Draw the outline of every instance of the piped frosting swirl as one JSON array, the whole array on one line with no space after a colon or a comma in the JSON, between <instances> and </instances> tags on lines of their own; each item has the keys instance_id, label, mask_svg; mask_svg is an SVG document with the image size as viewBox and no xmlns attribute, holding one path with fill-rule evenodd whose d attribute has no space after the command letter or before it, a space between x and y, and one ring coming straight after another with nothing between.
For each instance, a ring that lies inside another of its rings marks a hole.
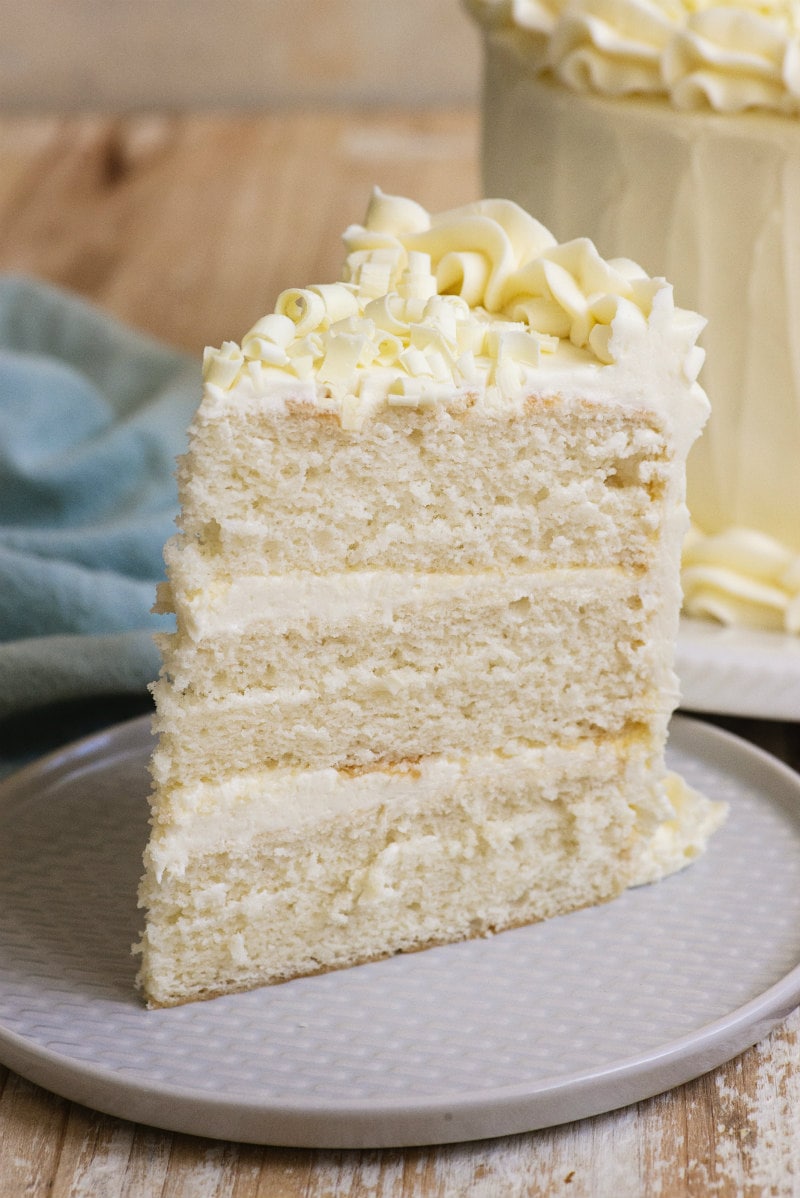
<instances>
[{"instance_id":1,"label":"piped frosting swirl","mask_svg":"<svg viewBox=\"0 0 800 1198\"><path fill-rule=\"evenodd\" d=\"M760 108L795 116L800 110L800 6L793 0L737 0L733 3L710 0L465 0L469 9L493 34L510 38L535 73L548 73L573 90L620 96L629 94L664 95L679 109L710 109L727 114Z\"/></svg>"},{"instance_id":2,"label":"piped frosting swirl","mask_svg":"<svg viewBox=\"0 0 800 1198\"><path fill-rule=\"evenodd\" d=\"M696 527L692 527L684 543L682 579L685 612L691 616L709 617L726 625L767 629L795 634L800 633L800 557L767 535L752 529L732 528L714 535L705 535Z\"/></svg>"}]
</instances>

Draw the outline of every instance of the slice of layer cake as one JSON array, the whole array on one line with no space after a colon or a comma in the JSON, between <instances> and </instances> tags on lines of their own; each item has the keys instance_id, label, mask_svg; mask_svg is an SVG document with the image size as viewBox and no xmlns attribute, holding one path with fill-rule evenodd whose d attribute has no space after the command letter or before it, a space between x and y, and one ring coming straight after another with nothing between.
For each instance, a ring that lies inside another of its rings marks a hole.
<instances>
[{"instance_id":1,"label":"slice of layer cake","mask_svg":"<svg viewBox=\"0 0 800 1198\"><path fill-rule=\"evenodd\" d=\"M698 384L700 318L674 308L671 288L627 261L604 262L588 240L559 245L542 226L509 201L486 201L432 218L415 202L374 194L364 225L348 229L343 282L290 291L241 341L206 353L204 394L180 469L181 530L165 549L169 579L159 606L177 615L177 631L161 638L164 667L158 684L152 828L140 898L147 911L139 982L150 1005L169 1005L364 962L392 953L487 934L604 901L685 864L701 850L723 812L665 773L664 745L677 694L672 658L680 601L679 552L687 521L684 499L685 457L707 415L707 401Z\"/></svg>"}]
</instances>

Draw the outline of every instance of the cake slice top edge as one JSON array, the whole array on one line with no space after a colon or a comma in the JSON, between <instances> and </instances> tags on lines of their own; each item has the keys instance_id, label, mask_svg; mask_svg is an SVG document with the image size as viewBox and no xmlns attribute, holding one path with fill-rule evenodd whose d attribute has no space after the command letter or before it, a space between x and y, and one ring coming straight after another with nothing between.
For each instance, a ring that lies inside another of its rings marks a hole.
<instances>
[{"instance_id":1,"label":"cake slice top edge","mask_svg":"<svg viewBox=\"0 0 800 1198\"><path fill-rule=\"evenodd\" d=\"M335 419L342 429L358 432L368 420L389 409L459 405L488 414L520 409L533 394L597 402L610 401L654 409L669 417L677 453L686 453L708 417L709 403L697 380L705 352L696 344L705 322L698 314L676 307L670 283L650 276L629 259L604 259L588 238L559 243L544 226L510 200L486 199L431 216L418 202L374 189L363 224L352 225L344 232L345 262L339 281L284 290L273 309L241 338L204 351L205 409L221 403L259 400L290 412L300 407Z\"/></svg>"}]
</instances>

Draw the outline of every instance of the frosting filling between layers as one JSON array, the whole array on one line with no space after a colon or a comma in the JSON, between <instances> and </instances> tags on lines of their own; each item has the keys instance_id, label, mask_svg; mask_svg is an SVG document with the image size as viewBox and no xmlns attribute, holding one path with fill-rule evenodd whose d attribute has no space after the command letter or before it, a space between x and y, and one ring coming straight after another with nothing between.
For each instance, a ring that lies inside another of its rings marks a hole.
<instances>
[{"instance_id":1,"label":"frosting filling between layers","mask_svg":"<svg viewBox=\"0 0 800 1198\"><path fill-rule=\"evenodd\" d=\"M360 626L393 631L401 614L404 619L437 618L449 611L453 620L464 614L493 626L505 607L516 626L527 625L535 635L541 634L541 602L564 603L580 608L578 616L584 618L586 605L612 608L620 616L619 602L627 604L626 620L637 620L633 610L645 608L642 631L652 631L649 614L660 604L667 577L644 581L640 568L627 571L613 565L604 567L551 569L540 572L520 568L513 572L435 574L431 573L365 570L320 575L301 571L283 575L255 574L235 577L215 575L213 568L205 575L195 573L196 590L181 594L180 632L196 645L220 635L233 638L240 652L250 626L257 637L280 636L297 631L309 638L323 629L349 632L355 622ZM171 600L158 610L172 610Z\"/></svg>"},{"instance_id":2,"label":"frosting filling between layers","mask_svg":"<svg viewBox=\"0 0 800 1198\"><path fill-rule=\"evenodd\" d=\"M160 862L159 867L182 874L195 853L226 852L238 845L247 846L253 836L284 827L302 836L312 824L384 806L388 812L410 808L423 813L443 794L454 794L473 785L476 794L489 787L497 794L519 790L520 820L525 819L524 784L544 802L555 802L564 786L575 787L595 768L601 776L626 769L635 775L642 799L636 804L636 828L649 834L658 823L674 814L662 783L647 776L655 751L647 737L608 738L601 747L592 740L570 746L509 746L509 750L430 755L362 769L281 767L252 769L224 782L208 782L169 788L161 812L166 831L156 830L152 851ZM503 828L502 803L493 816L488 808L486 818ZM155 848L162 843L165 853L160 859Z\"/></svg>"},{"instance_id":3,"label":"frosting filling between layers","mask_svg":"<svg viewBox=\"0 0 800 1198\"><path fill-rule=\"evenodd\" d=\"M170 1004L178 996L196 998L371 959L399 951L493 932L612 898L628 885L651 881L690 862L725 815L721 806L707 803L674 779L654 776L648 747L608 743L569 750L540 749L506 757L499 754L437 759L358 774L335 771L263 771L228 785L175 790L167 794L146 855L150 877L141 894L152 910L145 938L145 980L152 1001Z\"/></svg>"},{"instance_id":4,"label":"frosting filling between layers","mask_svg":"<svg viewBox=\"0 0 800 1198\"><path fill-rule=\"evenodd\" d=\"M668 569L627 571L620 568L459 575L371 572L322 575L253 576L211 584L197 571L182 589L178 633L160 638L165 676L155 687L161 740L152 767L159 784L258 768L258 764L370 765L388 754L401 757L555 742L564 743L647 725L663 731L678 694L670 657L679 598L673 560Z\"/></svg>"}]
</instances>

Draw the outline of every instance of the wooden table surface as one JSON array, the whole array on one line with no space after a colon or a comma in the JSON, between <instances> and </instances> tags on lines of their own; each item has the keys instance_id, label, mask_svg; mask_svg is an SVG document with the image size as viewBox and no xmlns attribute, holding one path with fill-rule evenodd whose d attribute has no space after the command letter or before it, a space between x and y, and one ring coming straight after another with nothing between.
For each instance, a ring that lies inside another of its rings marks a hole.
<instances>
[{"instance_id":1,"label":"wooden table surface","mask_svg":"<svg viewBox=\"0 0 800 1198\"><path fill-rule=\"evenodd\" d=\"M341 111L240 118L143 115L121 119L24 117L0 118L0 270L30 273L73 289L135 326L198 353L205 344L238 337L271 306L282 287L335 278L342 258L338 236L349 222L360 219L373 183L441 209L479 196L477 116L472 112L366 113ZM462 1145L382 1151L313 1151L243 1145L170 1134L98 1114L52 1095L0 1067L0 1197L149 1198L296 1198L481 1195L514 1198L565 1194L572 1198L701 1198L707 1194L744 1198L800 1194L800 1070L798 1066L798 1013L763 1042L726 1066L683 1087L621 1111L540 1132ZM800 737L795 726L728 720L726 724L800 767Z\"/></svg>"}]
</instances>

